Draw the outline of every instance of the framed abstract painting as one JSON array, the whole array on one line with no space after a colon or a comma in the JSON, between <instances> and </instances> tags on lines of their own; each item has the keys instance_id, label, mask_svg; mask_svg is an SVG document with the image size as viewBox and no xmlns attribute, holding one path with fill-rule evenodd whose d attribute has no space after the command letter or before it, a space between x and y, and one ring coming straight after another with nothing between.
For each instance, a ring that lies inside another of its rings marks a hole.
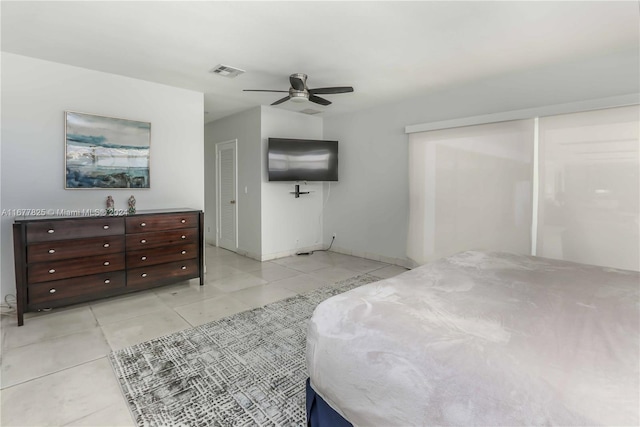
<instances>
[{"instance_id":1,"label":"framed abstract painting","mask_svg":"<svg viewBox=\"0 0 640 427\"><path fill-rule=\"evenodd\" d=\"M150 176L149 163L151 123L66 111L65 116L65 166L66 172L65 189L118 188L150 188Z\"/></svg>"}]
</instances>

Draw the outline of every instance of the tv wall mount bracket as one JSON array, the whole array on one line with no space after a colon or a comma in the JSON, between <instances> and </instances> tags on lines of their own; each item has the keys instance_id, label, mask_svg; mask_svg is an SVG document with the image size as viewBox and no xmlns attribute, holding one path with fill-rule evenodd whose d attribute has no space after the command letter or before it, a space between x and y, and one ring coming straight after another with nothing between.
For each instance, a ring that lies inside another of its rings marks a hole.
<instances>
[{"instance_id":1,"label":"tv wall mount bracket","mask_svg":"<svg viewBox=\"0 0 640 427\"><path fill-rule=\"evenodd\" d=\"M290 192L290 194L294 194L295 196L295 198L299 198L301 194L302 195L311 193L309 191L303 192L300 191L300 185L298 184L295 185L295 190L294 192Z\"/></svg>"}]
</instances>

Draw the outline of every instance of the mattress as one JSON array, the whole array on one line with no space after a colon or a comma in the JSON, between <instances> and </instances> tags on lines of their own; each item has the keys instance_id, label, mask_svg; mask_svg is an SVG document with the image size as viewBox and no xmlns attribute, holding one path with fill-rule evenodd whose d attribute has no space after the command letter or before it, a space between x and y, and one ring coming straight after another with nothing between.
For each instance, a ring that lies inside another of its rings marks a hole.
<instances>
[{"instance_id":1,"label":"mattress","mask_svg":"<svg viewBox=\"0 0 640 427\"><path fill-rule=\"evenodd\" d=\"M307 341L307 363L312 388L334 409L356 426L459 425L639 425L639 371L640 273L503 253L466 252L422 266L390 279L363 286L328 299L317 307L309 323Z\"/></svg>"}]
</instances>

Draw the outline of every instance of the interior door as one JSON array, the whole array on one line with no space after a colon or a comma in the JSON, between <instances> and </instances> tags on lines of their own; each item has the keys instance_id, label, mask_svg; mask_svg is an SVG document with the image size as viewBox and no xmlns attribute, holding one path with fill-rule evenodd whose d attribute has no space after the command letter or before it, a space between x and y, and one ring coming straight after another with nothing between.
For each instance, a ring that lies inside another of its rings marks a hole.
<instances>
[{"instance_id":1,"label":"interior door","mask_svg":"<svg viewBox=\"0 0 640 427\"><path fill-rule=\"evenodd\" d=\"M237 186L236 171L237 167L236 148L236 141L221 143L216 145L217 172L217 207L218 219L216 241L217 246L236 252L237 248Z\"/></svg>"}]
</instances>

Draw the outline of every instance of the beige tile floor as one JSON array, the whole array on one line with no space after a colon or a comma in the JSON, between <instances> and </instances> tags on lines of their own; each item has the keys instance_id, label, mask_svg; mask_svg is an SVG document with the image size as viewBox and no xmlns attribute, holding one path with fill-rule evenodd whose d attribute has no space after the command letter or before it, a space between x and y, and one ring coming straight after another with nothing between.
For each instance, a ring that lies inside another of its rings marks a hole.
<instances>
[{"instance_id":1,"label":"beige tile floor","mask_svg":"<svg viewBox=\"0 0 640 427\"><path fill-rule=\"evenodd\" d=\"M1 327L0 426L127 426L135 425L106 355L111 351L208 322L282 299L364 273L369 273L381 278L391 277L406 270L401 267L331 252L316 252L309 256L295 256L261 263L216 247L206 246L207 273L204 287L199 285L197 280L43 313L28 313L23 327L17 328L15 317L2 316Z\"/></svg>"}]
</instances>

